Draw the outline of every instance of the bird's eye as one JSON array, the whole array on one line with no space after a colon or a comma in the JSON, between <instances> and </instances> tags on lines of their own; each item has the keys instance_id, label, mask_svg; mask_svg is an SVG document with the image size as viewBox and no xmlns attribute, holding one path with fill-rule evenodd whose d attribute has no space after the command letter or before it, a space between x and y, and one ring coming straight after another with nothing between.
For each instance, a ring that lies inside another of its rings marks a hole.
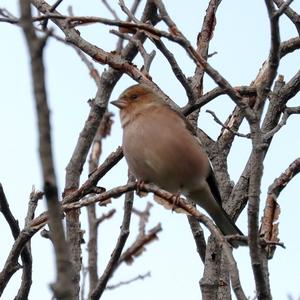
<instances>
[{"instance_id":1,"label":"bird's eye","mask_svg":"<svg viewBox=\"0 0 300 300\"><path fill-rule=\"evenodd\" d=\"M133 94L132 96L131 94L131 99L134 100L138 98L138 95L137 94Z\"/></svg>"}]
</instances>

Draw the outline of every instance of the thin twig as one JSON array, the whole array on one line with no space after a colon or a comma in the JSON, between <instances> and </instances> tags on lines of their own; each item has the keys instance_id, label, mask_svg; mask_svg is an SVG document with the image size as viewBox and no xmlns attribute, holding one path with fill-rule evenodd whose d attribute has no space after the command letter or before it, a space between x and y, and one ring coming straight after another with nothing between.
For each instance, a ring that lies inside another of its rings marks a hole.
<instances>
[{"instance_id":1,"label":"thin twig","mask_svg":"<svg viewBox=\"0 0 300 300\"><path fill-rule=\"evenodd\" d=\"M96 185L100 179L120 161L123 157L123 152L121 147L118 147L115 151L111 153L101 165L94 171L89 175L89 177L83 185L77 190L67 196L63 198L63 204L64 204L77 201L84 196L89 193L92 187L96 186Z\"/></svg>"},{"instance_id":2,"label":"thin twig","mask_svg":"<svg viewBox=\"0 0 300 300\"><path fill-rule=\"evenodd\" d=\"M292 8L288 7L286 9L285 7L284 13L294 24L297 30L299 35L300 35L300 15L295 12ZM272 0L276 3L277 7L280 7L286 3L282 0Z\"/></svg>"},{"instance_id":3,"label":"thin twig","mask_svg":"<svg viewBox=\"0 0 300 300\"><path fill-rule=\"evenodd\" d=\"M63 0L57 0L52 6L49 11L51 12L55 11L57 7L61 4ZM42 23L42 29L45 30L46 30L48 22L47 18L46 21L45 19Z\"/></svg>"},{"instance_id":4,"label":"thin twig","mask_svg":"<svg viewBox=\"0 0 300 300\"><path fill-rule=\"evenodd\" d=\"M98 225L99 225L104 221L112 218L116 212L116 209L112 209L106 213L102 214L102 216L96 219L97 226Z\"/></svg>"},{"instance_id":5,"label":"thin twig","mask_svg":"<svg viewBox=\"0 0 300 300\"><path fill-rule=\"evenodd\" d=\"M275 17L279 17L280 16L284 13L285 13L286 10L289 6L294 0L288 0L282 4L275 13Z\"/></svg>"},{"instance_id":6,"label":"thin twig","mask_svg":"<svg viewBox=\"0 0 300 300\"><path fill-rule=\"evenodd\" d=\"M115 26L139 29L145 32L150 39L156 39L162 37L166 38L182 46L193 60L196 64L200 64L206 72L232 99L237 105L239 105L248 118L252 119L253 115L247 104L243 102L241 97L239 94L220 73L215 70L192 46L188 40L182 35L175 35L155 28L151 25L139 22L139 23L126 22L118 21L95 17L70 17L57 14L47 13L46 15L35 18L35 21L49 18L55 20L65 20L71 28L74 27L85 24L98 23ZM92 55L93 58L109 64L118 70L117 62L111 59L115 56L97 48L96 53ZM126 68L127 61L122 63L122 68L128 72L133 67ZM130 76L134 76L132 72Z\"/></svg>"},{"instance_id":7,"label":"thin twig","mask_svg":"<svg viewBox=\"0 0 300 300\"><path fill-rule=\"evenodd\" d=\"M0 273L0 296L1 296L7 284L14 273L19 269L20 269L20 265L18 263L18 259L21 253L21 258L24 252L25 254L28 250L25 246L26 244L32 237L41 227L42 226L38 226L35 228L28 228L28 227L22 230L15 241L9 254L2 270ZM30 253L29 256L27 257L30 257Z\"/></svg>"},{"instance_id":8,"label":"thin twig","mask_svg":"<svg viewBox=\"0 0 300 300\"><path fill-rule=\"evenodd\" d=\"M91 290L90 299L95 300L100 298L106 287L108 280L110 279L116 268L123 249L129 234L129 230L131 217L131 213L133 204L133 196L134 198L133 192L127 192L125 198L124 210L123 219L119 236L115 247L112 253L109 261L107 265L96 286L92 292ZM128 179L128 183L132 183L135 179L130 175Z\"/></svg>"},{"instance_id":9,"label":"thin twig","mask_svg":"<svg viewBox=\"0 0 300 300\"><path fill-rule=\"evenodd\" d=\"M148 77L151 78L150 74L149 73L151 64L156 54L155 50L152 50L149 55L140 41L129 35L125 33L122 33L118 31L114 30L110 30L110 32L122 38L130 41L135 44L139 51L144 61L144 64L142 68L143 73Z\"/></svg>"},{"instance_id":10,"label":"thin twig","mask_svg":"<svg viewBox=\"0 0 300 300\"><path fill-rule=\"evenodd\" d=\"M183 72L181 68L176 60L174 55L165 45L162 41L161 39L153 39L153 42L155 45L161 52L164 55L173 71L174 74L178 80L182 85L184 88L186 92L187 98L189 99L189 103L195 103L196 99L196 96L193 90L189 81Z\"/></svg>"},{"instance_id":11,"label":"thin twig","mask_svg":"<svg viewBox=\"0 0 300 300\"><path fill-rule=\"evenodd\" d=\"M267 132L264 136L264 140L266 141L273 137L284 125L286 125L288 118L293 114L300 114L300 106L296 107L286 107L284 110L281 120L271 131Z\"/></svg>"},{"instance_id":12,"label":"thin twig","mask_svg":"<svg viewBox=\"0 0 300 300\"><path fill-rule=\"evenodd\" d=\"M259 83L262 88L266 89L270 88L276 77L280 59L280 39L279 20L280 14L277 15L274 5L273 0L264 0L267 8L269 19L271 30L271 42L268 60L266 66L266 71L268 75L265 78L261 77L262 81Z\"/></svg>"},{"instance_id":13,"label":"thin twig","mask_svg":"<svg viewBox=\"0 0 300 300\"><path fill-rule=\"evenodd\" d=\"M146 250L145 246L149 244L153 241L158 239L157 235L162 229L161 224L159 223L147 232L138 235L136 240L132 243L132 245L125 250L122 254L118 262L118 265L123 264L121 263L125 262L129 265L133 263L134 259L134 257L138 257L139 256Z\"/></svg>"},{"instance_id":14,"label":"thin twig","mask_svg":"<svg viewBox=\"0 0 300 300\"><path fill-rule=\"evenodd\" d=\"M219 87L217 87L206 93L198 99L197 100L193 105L188 104L184 107L181 109L182 113L186 116L193 112L193 111L198 109L209 103L209 102L222 95L226 94L226 93L223 88ZM249 86L237 86L239 87L234 87L234 88L240 95L245 97L248 96L256 96L257 90L255 87Z\"/></svg>"},{"instance_id":15,"label":"thin twig","mask_svg":"<svg viewBox=\"0 0 300 300\"><path fill-rule=\"evenodd\" d=\"M97 217L95 204L94 204L87 207L88 223L88 261L89 283L89 293L94 289L97 283L98 279L98 228L100 223L105 219L111 218L115 211L116 210L111 210L108 214L103 215L100 219ZM111 118L113 115L112 113L106 112L103 117L101 121L93 142L89 158L89 173L92 174L97 169L102 151L102 140L110 134L112 122ZM90 188L92 189L96 188L96 184ZM98 86L100 89L100 77Z\"/></svg>"},{"instance_id":16,"label":"thin twig","mask_svg":"<svg viewBox=\"0 0 300 300\"><path fill-rule=\"evenodd\" d=\"M28 249L29 255L26 259L23 259L21 253L22 263L22 275L21 284L17 294L15 298L15 300L19 300L26 299L28 296L32 282L32 265L31 248L31 244L29 240L26 245L26 249ZM38 203L39 200L43 198L44 193L35 189L34 185L31 192L28 205L27 214L25 220L25 227L27 227L30 222L34 217L35 211L37 207Z\"/></svg>"},{"instance_id":17,"label":"thin twig","mask_svg":"<svg viewBox=\"0 0 300 300\"><path fill-rule=\"evenodd\" d=\"M122 10L128 17L128 21L134 21L135 23L139 23L139 21L134 15L131 10L127 8L123 0L119 0L119 4Z\"/></svg>"},{"instance_id":18,"label":"thin twig","mask_svg":"<svg viewBox=\"0 0 300 300\"><path fill-rule=\"evenodd\" d=\"M143 235L145 233L146 223L148 222L150 214L150 211L153 206L153 204L149 202L147 202L147 204L144 210L142 211L139 210L133 207L132 212L138 216L139 218L139 235Z\"/></svg>"},{"instance_id":19,"label":"thin twig","mask_svg":"<svg viewBox=\"0 0 300 300\"><path fill-rule=\"evenodd\" d=\"M115 11L106 0L101 0L102 2L108 10L113 16L115 19L116 20L120 20L120 19Z\"/></svg>"},{"instance_id":20,"label":"thin twig","mask_svg":"<svg viewBox=\"0 0 300 300\"><path fill-rule=\"evenodd\" d=\"M0 8L0 16L3 16L3 18L0 18L0 22L4 22L12 24L17 24L19 23L19 19L17 18L11 13L6 9L4 8Z\"/></svg>"},{"instance_id":21,"label":"thin twig","mask_svg":"<svg viewBox=\"0 0 300 300\"><path fill-rule=\"evenodd\" d=\"M250 133L246 134L242 134L233 130L228 126L227 126L223 123L221 121L216 115L213 111L209 110L206 110L207 113L211 114L216 122L217 123L223 127L224 129L228 130L235 135L241 137L249 139L251 138L251 134Z\"/></svg>"},{"instance_id":22,"label":"thin twig","mask_svg":"<svg viewBox=\"0 0 300 300\"><path fill-rule=\"evenodd\" d=\"M137 276L131 279L124 281L120 281L119 283L112 285L107 285L106 290L111 290L121 287L121 286L131 284L131 283L139 280L143 280L148 277L151 277L151 274L149 270L147 273L140 275Z\"/></svg>"}]
</instances>

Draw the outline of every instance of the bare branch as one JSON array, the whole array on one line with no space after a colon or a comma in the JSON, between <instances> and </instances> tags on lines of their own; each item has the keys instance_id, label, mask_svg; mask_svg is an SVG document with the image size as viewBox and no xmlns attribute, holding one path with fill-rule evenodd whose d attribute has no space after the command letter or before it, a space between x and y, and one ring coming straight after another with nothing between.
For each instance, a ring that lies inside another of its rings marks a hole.
<instances>
[{"instance_id":1,"label":"bare branch","mask_svg":"<svg viewBox=\"0 0 300 300\"><path fill-rule=\"evenodd\" d=\"M278 226L278 220L280 212L279 204L277 200L281 192L287 185L300 171L300 158L298 158L293 161L285 171L277 178L274 181L269 187L268 194L264 211L264 214L260 231L261 235L263 235L265 239L271 242L275 243L275 245L272 245L267 248L268 254L268 258L272 258L276 249L276 245L279 241L278 234L279 233ZM296 109L300 112L300 106Z\"/></svg>"},{"instance_id":2,"label":"bare branch","mask_svg":"<svg viewBox=\"0 0 300 300\"><path fill-rule=\"evenodd\" d=\"M102 18L90 17L68 17L56 14L48 14L44 17L50 18L66 33L68 33L68 41L72 43L78 44L79 40L76 31L64 28L61 19L66 20L70 24L74 24L71 26L78 26L83 24L99 22L104 24L128 28L135 28L144 31L150 39L156 39L160 37L164 37L182 46L193 60L196 64L200 64L206 72L220 87L224 89L234 102L239 105L248 118L253 118L253 115L247 104L242 101L241 97L234 89L224 77L211 66L207 62L191 45L189 41L182 35L178 35L180 32L176 32L177 35L172 34L156 29L152 26L144 23L136 23L116 21ZM121 69L135 79L136 77L138 81L144 80L146 84L150 82L141 73L138 74L137 70L130 64L114 54L106 52L90 44L81 38L80 39L81 46L77 45L94 59L98 61L109 65L117 70ZM39 17L35 19L38 20L43 19L43 17ZM33 0L34 3L39 0ZM44 14L48 11L44 10Z\"/></svg>"},{"instance_id":3,"label":"bare branch","mask_svg":"<svg viewBox=\"0 0 300 300\"><path fill-rule=\"evenodd\" d=\"M95 300L100 298L106 287L108 281L117 267L120 256L124 247L129 234L129 230L131 217L131 213L133 204L133 196L134 198L133 192L128 192L125 197L124 212L123 219L119 236L115 247L111 255L111 257L105 269L96 286L92 292L91 290L90 297L91 300ZM128 183L132 183L135 179L131 176L128 177Z\"/></svg>"},{"instance_id":4,"label":"bare branch","mask_svg":"<svg viewBox=\"0 0 300 300\"><path fill-rule=\"evenodd\" d=\"M288 7L290 1L286 1L286 2L282 0L273 0L277 6L279 8L284 7L284 11L283 11L286 16L293 22L297 30L299 35L300 35L300 15L295 12L292 8Z\"/></svg>"},{"instance_id":5,"label":"bare branch","mask_svg":"<svg viewBox=\"0 0 300 300\"><path fill-rule=\"evenodd\" d=\"M179 199L178 200L177 206L186 211L186 213L192 215L205 224L223 246L226 256L230 263L230 272L236 288L235 293L243 293L240 285L237 268L228 245L227 245L223 236L209 218L197 211L194 207ZM76 209L98 202L104 202L113 197L117 197L126 192L131 191L137 188L137 183L130 183L125 186L121 186L104 193L100 195L81 200L83 201L63 205L63 209L67 211L71 209ZM16 242L14 247L19 247L24 245L24 237L25 239L25 243L43 226L47 220L47 214L42 214L30 222L30 231L28 229L20 234ZM173 202L171 194L158 188L153 185L147 184L143 184L143 191L152 192L169 202L170 206ZM14 255L15 260L8 259L10 267L13 260L15 262L20 252L20 248L18 252L14 251L9 255ZM122 245L127 234L125 231L122 236L120 243ZM109 271L113 270L110 264ZM7 266L4 271L7 272ZM103 276L106 278L107 274Z\"/></svg>"},{"instance_id":6,"label":"bare branch","mask_svg":"<svg viewBox=\"0 0 300 300\"><path fill-rule=\"evenodd\" d=\"M188 115L195 110L196 110L202 107L219 96L226 94L226 93L223 88L219 87L217 87L202 96L192 105L188 104L184 107L182 109L182 113L186 116ZM240 95L245 97L248 96L256 96L257 92L257 88L250 86L241 86L237 87L233 87Z\"/></svg>"},{"instance_id":7,"label":"bare branch","mask_svg":"<svg viewBox=\"0 0 300 300\"><path fill-rule=\"evenodd\" d=\"M97 225L99 225L104 221L109 219L113 217L116 212L116 210L114 209L112 209L106 213L102 214L102 216L98 218L97 217L96 223L97 221Z\"/></svg>"},{"instance_id":8,"label":"bare branch","mask_svg":"<svg viewBox=\"0 0 300 300\"><path fill-rule=\"evenodd\" d=\"M280 58L279 54L280 46L280 41L279 20L280 14L276 14L276 11L274 5L273 0L265 0L266 5L268 12L271 30L271 43L269 55L266 68L267 69L266 74L268 75L264 78L260 78L263 80L259 83L262 88L266 89L270 88L276 76L278 67L279 65Z\"/></svg>"},{"instance_id":9,"label":"bare branch","mask_svg":"<svg viewBox=\"0 0 300 300\"><path fill-rule=\"evenodd\" d=\"M212 40L213 34L216 24L216 13L218 8L221 1L219 0L210 0L206 11L201 30L198 35L197 40L197 51L206 61L209 57L208 53L210 41ZM198 97L203 95L203 86L204 70L201 66L197 66L193 78L192 77L193 86L197 93ZM189 104L194 104L191 100Z\"/></svg>"},{"instance_id":10,"label":"bare branch","mask_svg":"<svg viewBox=\"0 0 300 300\"><path fill-rule=\"evenodd\" d=\"M172 69L174 74L178 80L182 85L184 88L186 92L187 97L190 103L194 103L196 99L196 96L191 86L191 85L183 72L176 60L172 52L168 50L168 49L165 45L161 40L162 39L153 39L153 42L155 45L161 52L165 57L169 63Z\"/></svg>"},{"instance_id":11,"label":"bare branch","mask_svg":"<svg viewBox=\"0 0 300 300\"><path fill-rule=\"evenodd\" d=\"M287 0L286 2L282 3L282 4L275 13L275 17L280 17L286 10L289 6L294 0Z\"/></svg>"},{"instance_id":12,"label":"bare branch","mask_svg":"<svg viewBox=\"0 0 300 300\"><path fill-rule=\"evenodd\" d=\"M131 10L127 8L123 0L119 0L119 4L122 10L128 17L128 21L132 21L136 23L139 23L139 21L134 15L131 11Z\"/></svg>"},{"instance_id":13,"label":"bare branch","mask_svg":"<svg viewBox=\"0 0 300 300\"><path fill-rule=\"evenodd\" d=\"M141 2L141 0L135 0L132 4L130 11L132 15L136 15L135 14ZM119 53L120 53L123 47L123 41L124 41L122 36L120 36L120 38L117 43L116 51ZM120 32L120 33L124 31L123 28L119 28ZM129 19L130 18L127 18L127 22Z\"/></svg>"},{"instance_id":14,"label":"bare branch","mask_svg":"<svg viewBox=\"0 0 300 300\"><path fill-rule=\"evenodd\" d=\"M271 298L268 274L268 269L267 260L265 255L259 244L258 223L260 199L260 189L263 172L264 151L261 150L264 149L261 128L260 130L259 119L254 123L250 124L250 126L252 137L252 145L250 173L249 186L248 194L249 192L248 209L248 233L250 256L257 294L259 299L269 299Z\"/></svg>"},{"instance_id":15,"label":"bare branch","mask_svg":"<svg viewBox=\"0 0 300 300\"><path fill-rule=\"evenodd\" d=\"M292 38L288 40L281 43L280 48L280 58L281 58L290 53L296 50L300 49L300 38L298 37L294 38Z\"/></svg>"},{"instance_id":16,"label":"bare branch","mask_svg":"<svg viewBox=\"0 0 300 300\"><path fill-rule=\"evenodd\" d=\"M147 202L146 208L142 211L140 211L133 207L132 210L132 212L138 216L140 220L139 221L139 235L143 235L145 233L146 223L148 222L150 214L150 211L153 206L150 202Z\"/></svg>"},{"instance_id":17,"label":"bare branch","mask_svg":"<svg viewBox=\"0 0 300 300\"><path fill-rule=\"evenodd\" d=\"M131 284L131 283L139 280L143 280L148 277L151 277L151 273L148 271L147 273L140 275L137 276L131 279L124 281L120 281L119 283L112 285L107 285L106 289L109 290L115 289L121 287L121 286Z\"/></svg>"},{"instance_id":18,"label":"bare branch","mask_svg":"<svg viewBox=\"0 0 300 300\"><path fill-rule=\"evenodd\" d=\"M101 0L102 2L105 6L115 19L116 20L120 20L120 19L114 9L113 10L109 3L105 0Z\"/></svg>"},{"instance_id":19,"label":"bare branch","mask_svg":"<svg viewBox=\"0 0 300 300\"><path fill-rule=\"evenodd\" d=\"M49 11L50 12L51 12L55 11L57 7L61 4L63 0L57 0L52 6ZM45 30L46 30L48 22L47 18L46 21L45 19L42 23L42 29Z\"/></svg>"},{"instance_id":20,"label":"bare branch","mask_svg":"<svg viewBox=\"0 0 300 300\"><path fill-rule=\"evenodd\" d=\"M14 239L17 239L20 234L20 230L18 222L14 217L9 207L9 205L1 183L0 184L0 211L3 215L7 222L13 235ZM2 295L3 291L5 288L10 279L15 272L20 269L20 265L18 263L16 258L14 261L7 261L4 268L0 274L0 296ZM29 258L30 256L29 249L28 251L27 246L22 253L23 253L24 258ZM6 265L10 263L9 267Z\"/></svg>"},{"instance_id":21,"label":"bare branch","mask_svg":"<svg viewBox=\"0 0 300 300\"><path fill-rule=\"evenodd\" d=\"M128 40L135 44L141 54L142 57L144 61L144 64L141 70L145 75L146 76L151 79L151 77L149 73L151 64L156 54L155 50L152 50L150 54L148 54L143 45L139 40L135 39L129 35L125 33L122 33L118 31L114 30L110 30L110 32L118 36Z\"/></svg>"},{"instance_id":22,"label":"bare branch","mask_svg":"<svg viewBox=\"0 0 300 300\"><path fill-rule=\"evenodd\" d=\"M19 299L21 300L27 298L31 287L32 281L32 264L31 249L30 240L25 247L23 251L24 252L28 250L28 254L27 256L22 258L22 254L21 252L22 264L22 276L20 288L19 288L17 296L16 295L15 300ZM29 223L34 217L35 211L37 207L38 201L43 198L44 193L40 191L36 190L33 186L30 196L27 213L25 220L25 227L27 227Z\"/></svg>"},{"instance_id":23,"label":"bare branch","mask_svg":"<svg viewBox=\"0 0 300 300\"><path fill-rule=\"evenodd\" d=\"M47 36L43 39L38 38L32 24L32 20L30 2L20 0L21 14L21 23L30 53L31 60L32 74L38 121L39 137L39 151L43 175L45 194L49 211L49 225L55 249L56 258L57 276L56 283L51 286L57 299L73 299L74 292L74 288L72 283L72 279L74 275L72 266L68 252L68 245L65 239L64 231L61 220L60 206L58 202L58 195L57 186L54 168L52 149L51 133L49 117L49 110L47 101L44 74L43 50Z\"/></svg>"},{"instance_id":24,"label":"bare branch","mask_svg":"<svg viewBox=\"0 0 300 300\"><path fill-rule=\"evenodd\" d=\"M2 184L0 182L0 211L3 215L7 222L9 226L11 231L14 238L15 239L17 238L20 232L20 230L18 222L14 217L10 209L9 204L5 195Z\"/></svg>"},{"instance_id":25,"label":"bare branch","mask_svg":"<svg viewBox=\"0 0 300 300\"><path fill-rule=\"evenodd\" d=\"M280 94L283 99L284 103L285 103L293 97L299 93L300 89L300 70L289 80L291 81L287 82L280 92Z\"/></svg>"},{"instance_id":26,"label":"bare branch","mask_svg":"<svg viewBox=\"0 0 300 300\"><path fill-rule=\"evenodd\" d=\"M157 240L157 235L162 229L161 224L158 224L146 233L138 236L131 246L126 249L122 254L118 262L118 265L123 264L121 263L126 262L128 264L132 264L133 260L134 262L134 257L137 257L141 255L145 250L145 246L152 242L152 241Z\"/></svg>"},{"instance_id":27,"label":"bare branch","mask_svg":"<svg viewBox=\"0 0 300 300\"><path fill-rule=\"evenodd\" d=\"M95 287L97 283L98 279L98 226L103 220L112 217L116 210L111 210L108 214L104 214L101 218L97 218L95 204L94 204L87 207L88 221L88 235L89 239L88 244L88 267L87 267L89 274L89 291L92 291ZM112 113L106 112L103 117L101 121L93 142L92 148L90 152L89 163L89 173L92 174L96 170L99 163L100 156L102 152L102 140L110 134L112 122L111 118L113 115ZM90 188L95 190L96 186L95 185ZM99 88L100 86L100 77L99 79Z\"/></svg>"},{"instance_id":28,"label":"bare branch","mask_svg":"<svg viewBox=\"0 0 300 300\"><path fill-rule=\"evenodd\" d=\"M203 230L200 225L197 219L192 216L187 216L188 218L189 223L194 239L197 249L197 251L203 263L205 263L205 262L206 242Z\"/></svg>"},{"instance_id":29,"label":"bare branch","mask_svg":"<svg viewBox=\"0 0 300 300\"><path fill-rule=\"evenodd\" d=\"M89 193L91 189L95 186L102 177L123 158L123 152L121 147L118 147L115 152L112 152L106 159L94 172L92 172L86 182L77 190L67 196L63 199L63 204L77 201L84 196Z\"/></svg>"},{"instance_id":30,"label":"bare branch","mask_svg":"<svg viewBox=\"0 0 300 300\"><path fill-rule=\"evenodd\" d=\"M227 126L221 122L221 121L216 115L213 111L209 110L206 110L207 113L211 114L216 122L217 123L223 127L223 128L228 130L235 135L241 137L249 139L251 138L251 134L250 133L248 134L242 134L233 130L228 126Z\"/></svg>"},{"instance_id":31,"label":"bare branch","mask_svg":"<svg viewBox=\"0 0 300 300\"><path fill-rule=\"evenodd\" d=\"M30 239L38 230L36 229L27 230L29 229L25 230L22 230L15 241L11 250L8 256L4 265L3 269L0 274L0 296L1 296L7 284L14 273L19 269L20 269L20 265L18 263L18 259L20 255L20 253L24 253L24 246Z\"/></svg>"},{"instance_id":32,"label":"bare branch","mask_svg":"<svg viewBox=\"0 0 300 300\"><path fill-rule=\"evenodd\" d=\"M295 114L300 114L300 107L286 107L284 110L283 115L280 122L270 131L265 134L264 136L264 140L267 141L272 137L285 125L286 125L288 119L290 115Z\"/></svg>"}]
</instances>

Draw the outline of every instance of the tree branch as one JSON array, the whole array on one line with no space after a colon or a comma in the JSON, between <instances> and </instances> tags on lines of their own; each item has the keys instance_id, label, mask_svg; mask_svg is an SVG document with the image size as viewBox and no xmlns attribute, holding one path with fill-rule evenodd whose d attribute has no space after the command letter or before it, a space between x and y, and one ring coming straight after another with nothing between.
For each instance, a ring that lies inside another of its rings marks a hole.
<instances>
[{"instance_id":1,"label":"tree branch","mask_svg":"<svg viewBox=\"0 0 300 300\"><path fill-rule=\"evenodd\" d=\"M21 14L21 23L28 46L31 59L31 68L38 121L39 137L39 151L43 175L45 194L49 211L49 225L54 246L56 258L57 276L56 283L52 285L53 292L57 299L73 299L74 293L74 287L71 280L74 274L68 251L68 245L65 239L64 231L61 220L60 206L58 202L58 193L53 160L51 134L49 115L49 110L47 101L44 74L43 51L47 36L42 39L38 38L33 27L32 22L31 9L29 1L20 0Z\"/></svg>"},{"instance_id":2,"label":"tree branch","mask_svg":"<svg viewBox=\"0 0 300 300\"><path fill-rule=\"evenodd\" d=\"M279 233L278 225L279 225L278 221L280 212L280 208L277 200L281 192L288 184L300 171L300 158L298 158L293 161L285 171L277 178L274 181L268 188L268 194L264 211L264 215L262 219L262 222L260 230L260 234L267 240L275 244L267 246L268 257L269 259L273 257L276 247L276 245L279 241L278 235Z\"/></svg>"},{"instance_id":3,"label":"tree branch","mask_svg":"<svg viewBox=\"0 0 300 300\"><path fill-rule=\"evenodd\" d=\"M131 217L131 213L133 204L133 196L134 198L133 192L127 192L125 197L124 212L123 219L119 236L115 247L111 255L111 257L106 267L95 288L91 291L90 298L91 300L95 300L100 298L106 287L108 281L111 277L115 270L118 264L118 262L127 239L129 235L129 230ZM128 183L132 183L135 179L131 176L128 177Z\"/></svg>"}]
</instances>

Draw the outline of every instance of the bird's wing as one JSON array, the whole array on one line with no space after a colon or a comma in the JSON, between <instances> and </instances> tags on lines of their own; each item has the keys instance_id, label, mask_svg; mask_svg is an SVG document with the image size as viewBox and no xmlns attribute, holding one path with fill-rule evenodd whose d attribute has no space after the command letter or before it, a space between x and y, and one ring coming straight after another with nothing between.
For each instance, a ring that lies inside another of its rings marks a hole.
<instances>
[{"instance_id":1,"label":"bird's wing","mask_svg":"<svg viewBox=\"0 0 300 300\"><path fill-rule=\"evenodd\" d=\"M219 191L217 182L210 162L210 168L208 176L206 180L208 184L212 194L217 202L219 203L222 208L222 199ZM187 119L178 111L174 109L170 106L167 104L174 113L184 121L185 126L188 131L194 136L201 147L203 147L203 146L199 138L198 137L195 129Z\"/></svg>"},{"instance_id":2,"label":"bird's wing","mask_svg":"<svg viewBox=\"0 0 300 300\"><path fill-rule=\"evenodd\" d=\"M213 170L211 166L210 165L210 169L209 174L206 180L208 184L212 194L217 202L219 203L222 208L222 199L219 191L218 186Z\"/></svg>"},{"instance_id":3,"label":"bird's wing","mask_svg":"<svg viewBox=\"0 0 300 300\"><path fill-rule=\"evenodd\" d=\"M192 125L186 118L182 113L173 108L168 104L166 102L166 104L173 113L177 115L184 123L186 128L192 135L197 136L196 131L194 127Z\"/></svg>"}]
</instances>

